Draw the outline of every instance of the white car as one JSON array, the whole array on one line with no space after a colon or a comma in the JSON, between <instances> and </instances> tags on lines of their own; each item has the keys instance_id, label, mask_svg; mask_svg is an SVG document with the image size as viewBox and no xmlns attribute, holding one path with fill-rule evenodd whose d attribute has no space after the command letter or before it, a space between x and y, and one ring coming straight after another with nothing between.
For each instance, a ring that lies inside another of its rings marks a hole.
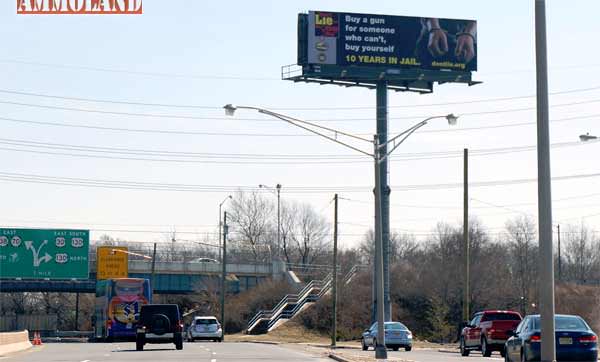
<instances>
[{"instance_id":1,"label":"white car","mask_svg":"<svg viewBox=\"0 0 600 362\"><path fill-rule=\"evenodd\" d=\"M211 258L204 257L200 257L195 259L194 259L189 262L192 263L218 263L220 262L216 260Z\"/></svg>"},{"instance_id":2,"label":"white car","mask_svg":"<svg viewBox=\"0 0 600 362\"><path fill-rule=\"evenodd\" d=\"M187 331L187 341L192 342L199 339L204 340L211 340L221 342L223 338L223 331L221 325L218 321L216 317L212 316L204 316L200 317L195 317L192 323L189 327Z\"/></svg>"}]
</instances>

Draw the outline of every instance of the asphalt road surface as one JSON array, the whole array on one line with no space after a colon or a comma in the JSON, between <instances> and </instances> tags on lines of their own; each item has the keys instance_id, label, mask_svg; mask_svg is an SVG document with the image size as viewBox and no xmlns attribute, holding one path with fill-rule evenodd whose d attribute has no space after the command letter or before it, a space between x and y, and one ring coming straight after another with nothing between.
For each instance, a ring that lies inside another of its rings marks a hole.
<instances>
[{"instance_id":1,"label":"asphalt road surface","mask_svg":"<svg viewBox=\"0 0 600 362\"><path fill-rule=\"evenodd\" d=\"M189 361L200 362L271 362L275 361L296 362L332 362L332 360L273 345L245 343L185 343L182 351L176 351L173 344L160 344L146 345L144 351L136 351L134 342L118 343L48 343L41 346L35 346L27 351L6 357L0 358L0 362L118 362L125 361L164 362L185 362Z\"/></svg>"},{"instance_id":2,"label":"asphalt road surface","mask_svg":"<svg viewBox=\"0 0 600 362\"><path fill-rule=\"evenodd\" d=\"M394 351L388 350L388 357L391 361L414 362L500 362L504 360L499 353L495 352L488 358L483 357L480 352L471 352L470 357L463 357L457 352L441 352L435 349L414 349L410 352L400 351ZM338 352L343 356L352 358L359 361L368 360L367 358L370 357L374 360L375 352L372 350L367 351L355 350L346 350Z\"/></svg>"}]
</instances>

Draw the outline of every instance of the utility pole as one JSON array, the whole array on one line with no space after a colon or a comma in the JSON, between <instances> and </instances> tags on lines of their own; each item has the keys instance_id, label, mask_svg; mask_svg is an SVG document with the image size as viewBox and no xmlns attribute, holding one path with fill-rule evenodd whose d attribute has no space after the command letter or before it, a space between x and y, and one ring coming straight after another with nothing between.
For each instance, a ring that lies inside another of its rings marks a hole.
<instances>
[{"instance_id":1,"label":"utility pole","mask_svg":"<svg viewBox=\"0 0 600 362\"><path fill-rule=\"evenodd\" d=\"M332 291L333 295L332 300L332 333L331 337L332 343L331 342L332 347L336 347L337 331L337 249L338 227L338 195L337 192L334 196L334 220L333 253L333 263L332 286Z\"/></svg>"},{"instance_id":2,"label":"utility pole","mask_svg":"<svg viewBox=\"0 0 600 362\"><path fill-rule=\"evenodd\" d=\"M79 318L79 310L80 294L78 291L76 294L76 299L75 314L75 318L74 325L75 329L73 330L77 331L79 330L79 326L78 322Z\"/></svg>"},{"instance_id":3,"label":"utility pole","mask_svg":"<svg viewBox=\"0 0 600 362\"><path fill-rule=\"evenodd\" d=\"M541 362L554 362L556 358L555 333L555 320L553 257L553 240L551 182L550 155L549 124L548 79L546 22L546 10L545 0L535 0L535 28L536 50L537 108L537 147L538 169L538 209L539 231L539 257L540 279L539 283L541 342Z\"/></svg>"},{"instance_id":4,"label":"utility pole","mask_svg":"<svg viewBox=\"0 0 600 362\"><path fill-rule=\"evenodd\" d=\"M226 252L227 234L228 230L227 219L227 213L225 210L223 220L223 254L221 263L222 263L221 288L221 296L220 300L221 308L221 323L223 327L223 333L222 340L224 340L225 332L225 304L226 282L226 262L227 256Z\"/></svg>"},{"instance_id":5,"label":"utility pole","mask_svg":"<svg viewBox=\"0 0 600 362\"><path fill-rule=\"evenodd\" d=\"M157 243L154 243L153 247L153 251L151 267L151 294L152 300L155 298L153 298L155 287L155 267L156 257Z\"/></svg>"},{"instance_id":6,"label":"utility pole","mask_svg":"<svg viewBox=\"0 0 600 362\"><path fill-rule=\"evenodd\" d=\"M281 225L280 216L280 198L281 184L278 183L276 186L277 194L277 218L278 222L277 231L277 255L280 260L281 257L281 228L280 223Z\"/></svg>"},{"instance_id":7,"label":"utility pole","mask_svg":"<svg viewBox=\"0 0 600 362\"><path fill-rule=\"evenodd\" d=\"M464 148L464 165L463 169L464 173L464 190L463 209L464 213L463 218L463 238L464 243L463 247L464 263L464 267L465 275L464 273L463 306L463 321L468 322L470 315L470 251L469 228L469 205L468 182L468 149Z\"/></svg>"},{"instance_id":8,"label":"utility pole","mask_svg":"<svg viewBox=\"0 0 600 362\"><path fill-rule=\"evenodd\" d=\"M557 227L558 247L558 278L560 282L562 279L561 257L561 239L560 224L558 224Z\"/></svg>"},{"instance_id":9,"label":"utility pole","mask_svg":"<svg viewBox=\"0 0 600 362\"><path fill-rule=\"evenodd\" d=\"M219 237L219 244L218 251L219 259L220 261L222 256L221 253L221 246L222 238L221 240L222 232L222 227L221 214L222 216L221 210L224 203L228 200L233 198L232 195L228 195L219 205L219 233L218 231Z\"/></svg>"}]
</instances>

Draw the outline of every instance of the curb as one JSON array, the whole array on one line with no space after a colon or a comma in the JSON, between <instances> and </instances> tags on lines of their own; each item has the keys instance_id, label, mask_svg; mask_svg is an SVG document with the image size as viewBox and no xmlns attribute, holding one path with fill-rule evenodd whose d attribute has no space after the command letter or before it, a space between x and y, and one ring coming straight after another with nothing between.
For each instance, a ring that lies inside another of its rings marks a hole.
<instances>
[{"instance_id":1,"label":"curb","mask_svg":"<svg viewBox=\"0 0 600 362\"><path fill-rule=\"evenodd\" d=\"M282 342L268 341L229 341L232 343L248 343L261 344L274 345L278 345L283 344Z\"/></svg>"},{"instance_id":2,"label":"curb","mask_svg":"<svg viewBox=\"0 0 600 362\"><path fill-rule=\"evenodd\" d=\"M328 356L329 358L339 362L352 362L351 360L341 357L333 353L329 353Z\"/></svg>"},{"instance_id":3,"label":"curb","mask_svg":"<svg viewBox=\"0 0 600 362\"><path fill-rule=\"evenodd\" d=\"M443 349L439 349L436 351L443 353L457 353L460 351L456 350L449 349L445 349L441 348Z\"/></svg>"},{"instance_id":4,"label":"curb","mask_svg":"<svg viewBox=\"0 0 600 362\"><path fill-rule=\"evenodd\" d=\"M331 345L320 344L308 343L304 345L320 348L337 349L359 349L362 347L358 346L340 345L336 345L336 347L332 347Z\"/></svg>"}]
</instances>

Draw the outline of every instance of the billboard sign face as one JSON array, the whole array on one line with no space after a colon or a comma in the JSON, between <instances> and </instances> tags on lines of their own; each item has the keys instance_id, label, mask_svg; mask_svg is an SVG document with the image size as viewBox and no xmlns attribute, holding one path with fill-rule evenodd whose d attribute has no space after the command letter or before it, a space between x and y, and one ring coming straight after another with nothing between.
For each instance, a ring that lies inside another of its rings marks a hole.
<instances>
[{"instance_id":1,"label":"billboard sign face","mask_svg":"<svg viewBox=\"0 0 600 362\"><path fill-rule=\"evenodd\" d=\"M0 278L47 279L89 279L88 270L89 230L67 230L17 229L8 229L0 228Z\"/></svg>"},{"instance_id":2,"label":"billboard sign face","mask_svg":"<svg viewBox=\"0 0 600 362\"><path fill-rule=\"evenodd\" d=\"M128 278L128 247L121 247L103 246L97 248L97 274L96 279L99 280L117 278Z\"/></svg>"},{"instance_id":3,"label":"billboard sign face","mask_svg":"<svg viewBox=\"0 0 600 362\"><path fill-rule=\"evenodd\" d=\"M299 56L299 59L306 59L307 64L325 64L343 66L412 68L432 70L477 71L477 23L473 20L465 20L345 13L318 11L310 11L308 17L308 32L306 37L300 37L301 41L307 41L306 47L298 47L307 50L305 56Z\"/></svg>"}]
</instances>

